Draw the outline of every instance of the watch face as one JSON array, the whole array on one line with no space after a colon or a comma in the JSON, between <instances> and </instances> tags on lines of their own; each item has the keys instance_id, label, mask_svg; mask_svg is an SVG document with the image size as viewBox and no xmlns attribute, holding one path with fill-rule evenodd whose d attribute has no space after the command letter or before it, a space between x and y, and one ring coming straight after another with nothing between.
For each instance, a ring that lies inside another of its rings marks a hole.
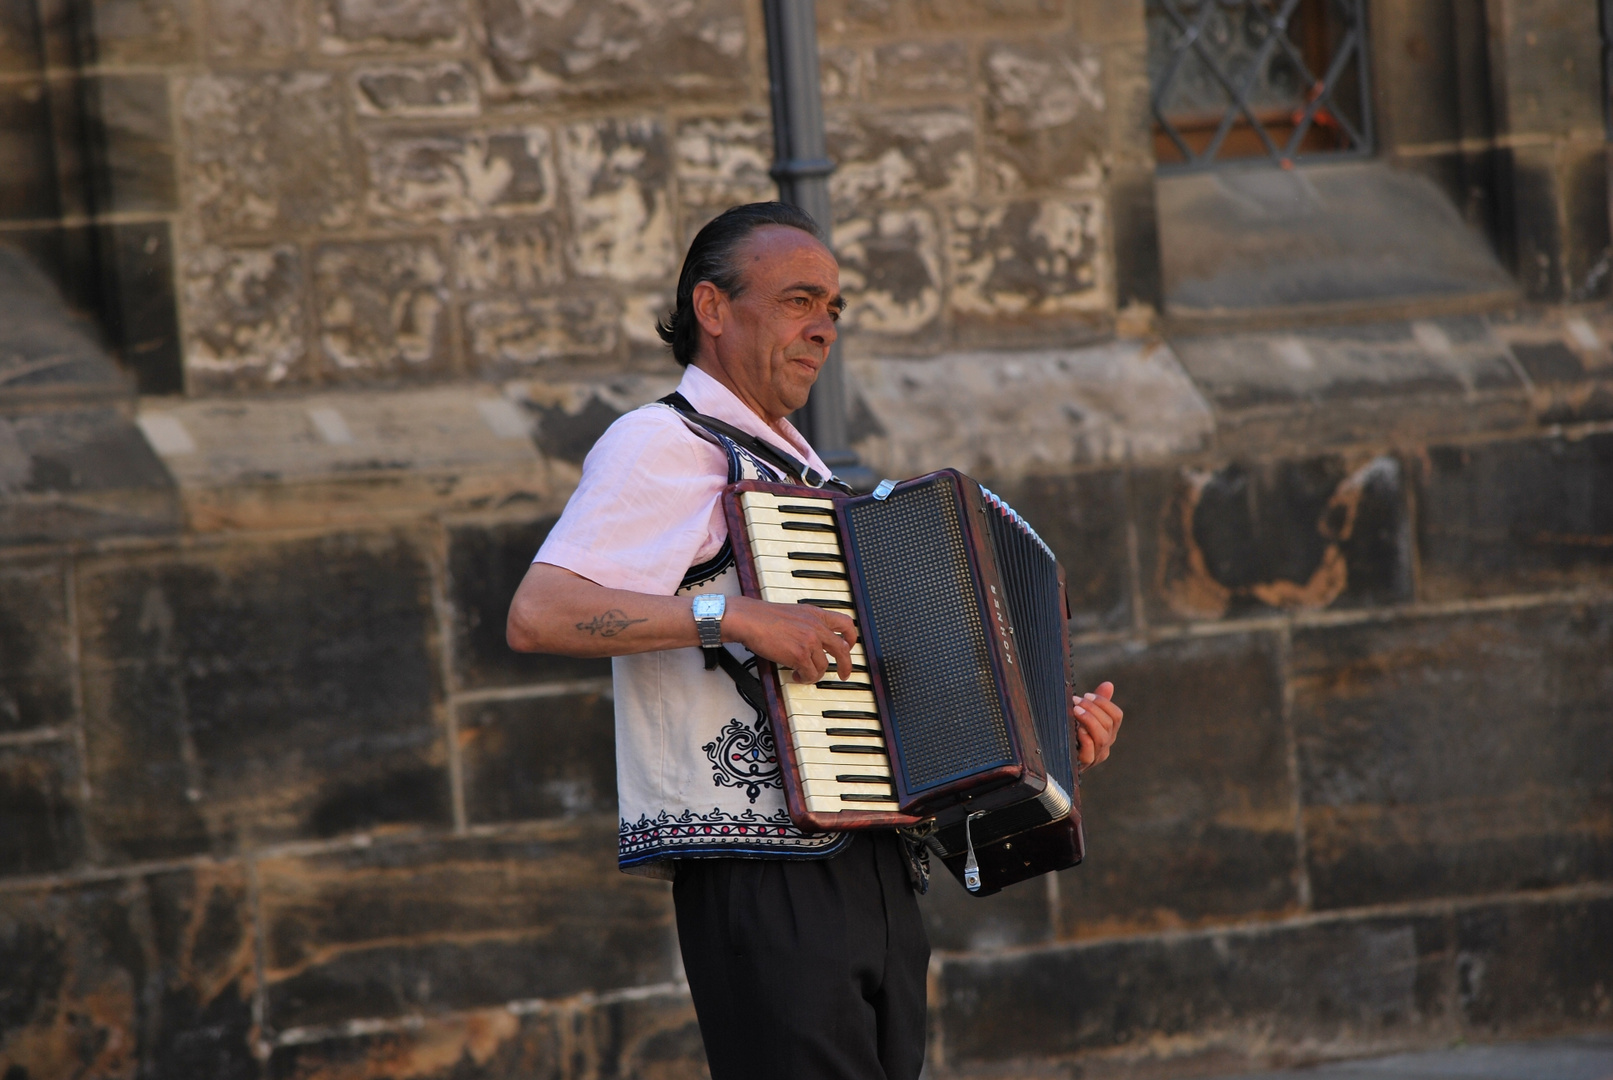
<instances>
[{"instance_id":1,"label":"watch face","mask_svg":"<svg viewBox=\"0 0 1613 1080\"><path fill-rule=\"evenodd\" d=\"M719 617L723 614L725 606L722 596L713 595L703 595L695 597L692 607L692 611L695 618L714 618Z\"/></svg>"}]
</instances>

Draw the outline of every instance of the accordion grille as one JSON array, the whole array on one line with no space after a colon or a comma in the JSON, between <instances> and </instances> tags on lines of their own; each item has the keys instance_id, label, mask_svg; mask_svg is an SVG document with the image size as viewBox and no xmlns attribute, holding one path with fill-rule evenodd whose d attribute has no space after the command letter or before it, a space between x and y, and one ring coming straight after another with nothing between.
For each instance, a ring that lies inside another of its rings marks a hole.
<instances>
[{"instance_id":1,"label":"accordion grille","mask_svg":"<svg viewBox=\"0 0 1613 1080\"><path fill-rule=\"evenodd\" d=\"M849 505L844 518L863 581L868 624L864 629L880 662L898 754L892 757L910 794L1014 760L1003 704L992 673L986 627L976 598L956 491L948 481L940 479L899 490L883 502L867 501Z\"/></svg>"}]
</instances>

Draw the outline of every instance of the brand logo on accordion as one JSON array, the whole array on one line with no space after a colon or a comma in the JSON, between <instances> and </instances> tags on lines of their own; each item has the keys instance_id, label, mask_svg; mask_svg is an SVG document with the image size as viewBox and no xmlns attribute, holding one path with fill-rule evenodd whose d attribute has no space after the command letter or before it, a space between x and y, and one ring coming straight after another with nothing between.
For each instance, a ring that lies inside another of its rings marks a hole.
<instances>
[{"instance_id":1,"label":"brand logo on accordion","mask_svg":"<svg viewBox=\"0 0 1613 1080\"><path fill-rule=\"evenodd\" d=\"M989 587L993 607L992 612L1002 646L1002 652L1006 663L1011 665L1015 664L1010 638L1011 629L1007 626L997 588L994 584Z\"/></svg>"}]
</instances>

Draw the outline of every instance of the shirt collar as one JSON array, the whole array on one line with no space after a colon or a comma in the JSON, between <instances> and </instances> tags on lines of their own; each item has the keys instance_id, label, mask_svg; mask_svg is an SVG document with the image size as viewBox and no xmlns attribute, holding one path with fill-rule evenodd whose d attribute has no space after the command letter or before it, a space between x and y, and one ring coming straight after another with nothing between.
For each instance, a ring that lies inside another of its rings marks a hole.
<instances>
[{"instance_id":1,"label":"shirt collar","mask_svg":"<svg viewBox=\"0 0 1613 1080\"><path fill-rule=\"evenodd\" d=\"M826 477L831 472L800 433L786 419L780 422L781 431L771 428L764 420L717 379L691 364L687 367L677 390L699 412L723 421L799 458Z\"/></svg>"}]
</instances>

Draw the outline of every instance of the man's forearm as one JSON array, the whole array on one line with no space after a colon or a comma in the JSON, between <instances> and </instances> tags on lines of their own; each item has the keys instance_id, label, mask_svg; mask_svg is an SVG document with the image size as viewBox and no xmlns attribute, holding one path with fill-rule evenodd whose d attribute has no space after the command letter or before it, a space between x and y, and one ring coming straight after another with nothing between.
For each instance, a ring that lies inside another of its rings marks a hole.
<instances>
[{"instance_id":1,"label":"man's forearm","mask_svg":"<svg viewBox=\"0 0 1613 1080\"><path fill-rule=\"evenodd\" d=\"M533 563L512 601L507 626L507 641L514 650L524 652L542 652L581 657L601 657L696 646L699 640L687 597L661 596L607 588L564 569L542 563Z\"/></svg>"},{"instance_id":2,"label":"man's forearm","mask_svg":"<svg viewBox=\"0 0 1613 1080\"><path fill-rule=\"evenodd\" d=\"M507 620L507 642L515 651L553 653L577 657L605 657L699 646L699 637L688 596L660 596L607 588L556 566L534 562L517 590ZM851 675L850 647L858 640L855 623L848 616L806 605L778 604L732 595L722 622L722 640L741 643L756 654L793 670L799 682L816 682L832 664L843 679Z\"/></svg>"}]
</instances>

